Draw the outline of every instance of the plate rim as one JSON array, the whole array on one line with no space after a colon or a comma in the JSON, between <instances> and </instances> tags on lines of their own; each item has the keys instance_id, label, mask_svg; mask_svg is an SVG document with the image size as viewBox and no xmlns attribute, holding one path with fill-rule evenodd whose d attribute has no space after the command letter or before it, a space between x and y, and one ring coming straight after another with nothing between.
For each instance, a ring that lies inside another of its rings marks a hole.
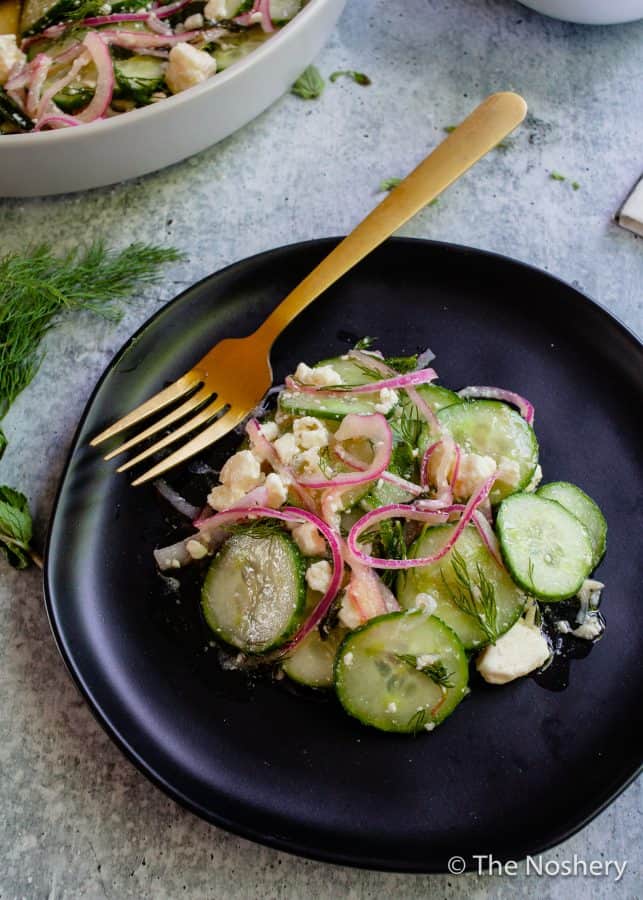
<instances>
[{"instance_id":1,"label":"plate rim","mask_svg":"<svg viewBox=\"0 0 643 900\"><path fill-rule=\"evenodd\" d=\"M329 852L247 827L201 805L170 783L132 747L95 700L71 654L56 620L53 585L49 582L53 565L50 553L52 538L62 495L85 422L104 382L130 347L171 307L180 303L190 294L208 282L234 270L261 262L264 258L290 250L295 251L318 247L334 247L344 236L331 236L295 242L264 250L235 261L205 276L166 302L142 323L123 343L106 366L88 397L75 429L58 482L48 524L44 553L43 578L45 610L56 647L74 684L84 699L94 719L122 753L150 782L184 809L211 824L235 835L282 852L317 861L368 870L414 874L437 874L450 872L445 865L428 861L421 866L390 862L373 857ZM508 264L555 282L595 309L598 313L617 325L632 344L632 351L643 354L643 340L615 314L591 296L565 280L535 265L501 253L456 243L422 238L393 236L381 245L428 245L443 252L468 254L493 260L502 265ZM643 762L635 765L625 780L619 782L599 804L576 822L540 844L511 856L495 851L493 856L500 861L519 860L548 851L577 834L614 802L636 779L643 770ZM465 871L476 871L467 859Z\"/></svg>"}]
</instances>

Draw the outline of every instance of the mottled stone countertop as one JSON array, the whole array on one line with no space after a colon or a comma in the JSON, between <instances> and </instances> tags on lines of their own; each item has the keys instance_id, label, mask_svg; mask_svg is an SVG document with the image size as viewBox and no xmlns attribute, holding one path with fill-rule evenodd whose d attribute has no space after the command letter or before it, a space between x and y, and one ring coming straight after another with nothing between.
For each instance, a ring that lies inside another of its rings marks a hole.
<instances>
[{"instance_id":1,"label":"mottled stone countertop","mask_svg":"<svg viewBox=\"0 0 643 900\"><path fill-rule=\"evenodd\" d=\"M643 22L606 29L573 26L541 18L511 0L350 0L338 27L317 63L324 74L347 67L367 72L374 82L368 89L343 80L331 86L317 103L286 96L253 123L218 146L161 173L122 185L75 196L0 203L0 245L4 251L49 238L65 249L98 235L119 246L134 240L166 241L188 252L189 260L172 268L167 281L130 304L118 327L87 315L68 320L47 337L47 355L35 382L16 402L4 424L10 446L0 466L0 480L28 493L41 541L73 430L95 381L120 345L159 305L201 277L249 254L293 241L346 232L373 206L380 179L405 174L442 136L444 126L458 122L486 93L511 87L525 95L532 113L507 150L496 151L404 229L406 235L437 238L494 250L533 263L580 287L642 333L643 241L615 226L612 217L643 169ZM578 835L545 855L551 862L574 858L628 860L624 879L525 875L507 876L408 876L352 870L303 860L256 845L206 825L167 799L127 762L95 722L64 669L48 629L38 572L15 573L0 561L0 898L57 898L282 898L497 897L640 896L641 784L634 784ZM552 169L567 175L565 182L550 179Z\"/></svg>"}]
</instances>

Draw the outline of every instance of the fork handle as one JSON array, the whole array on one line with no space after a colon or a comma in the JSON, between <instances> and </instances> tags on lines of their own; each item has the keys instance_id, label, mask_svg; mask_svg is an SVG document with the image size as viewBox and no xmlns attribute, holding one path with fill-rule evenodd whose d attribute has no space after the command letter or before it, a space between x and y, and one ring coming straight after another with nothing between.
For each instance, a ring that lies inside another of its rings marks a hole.
<instances>
[{"instance_id":1,"label":"fork handle","mask_svg":"<svg viewBox=\"0 0 643 900\"><path fill-rule=\"evenodd\" d=\"M274 310L255 333L269 348L277 337L294 318L329 287L450 185L521 123L527 113L527 106L523 98L512 92L500 92L489 96L442 142L345 238L318 265Z\"/></svg>"}]
</instances>

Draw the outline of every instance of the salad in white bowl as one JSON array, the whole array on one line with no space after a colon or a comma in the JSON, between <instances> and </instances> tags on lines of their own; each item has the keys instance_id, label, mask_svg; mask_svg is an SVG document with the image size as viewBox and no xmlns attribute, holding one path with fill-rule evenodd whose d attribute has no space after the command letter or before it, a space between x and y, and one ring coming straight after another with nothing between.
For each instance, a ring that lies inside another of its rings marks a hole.
<instances>
[{"instance_id":1,"label":"salad in white bowl","mask_svg":"<svg viewBox=\"0 0 643 900\"><path fill-rule=\"evenodd\" d=\"M574 640L598 640L605 625L597 606L603 585L589 577L605 552L606 523L597 505L578 487L562 481L543 485L532 404L510 390L476 385L455 392L438 384L428 356L387 359L360 346L347 354L310 366L302 362L278 392L276 409L246 422L244 445L225 462L189 537L154 552L160 571L170 573L194 562L204 568L201 602L204 620L237 667L266 668L310 688L334 690L345 711L365 724L387 732L412 733L434 730L468 694L471 667L489 684L504 684L548 666L557 634L571 634ZM557 606L577 621L549 614Z\"/></svg>"},{"instance_id":2,"label":"salad in white bowl","mask_svg":"<svg viewBox=\"0 0 643 900\"><path fill-rule=\"evenodd\" d=\"M25 0L20 21L20 38L13 34L0 35L0 135L74 127L119 115L168 98L206 81L251 53L300 11L304 0L176 0L168 4L143 0L116 0L112 4L97 0Z\"/></svg>"}]
</instances>

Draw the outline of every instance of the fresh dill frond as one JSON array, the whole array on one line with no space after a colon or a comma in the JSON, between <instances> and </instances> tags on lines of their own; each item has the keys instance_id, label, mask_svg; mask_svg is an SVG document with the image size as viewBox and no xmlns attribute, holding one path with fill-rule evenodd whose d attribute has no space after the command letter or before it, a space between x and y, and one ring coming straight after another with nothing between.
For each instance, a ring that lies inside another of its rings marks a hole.
<instances>
[{"instance_id":1,"label":"fresh dill frond","mask_svg":"<svg viewBox=\"0 0 643 900\"><path fill-rule=\"evenodd\" d=\"M356 360L352 361L359 370L364 373L367 378L376 381L381 380L382 376L376 369L368 367L367 365ZM348 385L346 389L351 390L352 386Z\"/></svg>"},{"instance_id":2,"label":"fresh dill frond","mask_svg":"<svg viewBox=\"0 0 643 900\"><path fill-rule=\"evenodd\" d=\"M407 724L410 733L415 736L423 730L432 719L429 710L426 708L420 708L410 718Z\"/></svg>"},{"instance_id":3,"label":"fresh dill frond","mask_svg":"<svg viewBox=\"0 0 643 900\"><path fill-rule=\"evenodd\" d=\"M407 445L412 451L417 447L426 423L415 405L404 406L403 404L400 416L391 421L391 426L397 439Z\"/></svg>"},{"instance_id":4,"label":"fresh dill frond","mask_svg":"<svg viewBox=\"0 0 643 900\"><path fill-rule=\"evenodd\" d=\"M476 565L476 576L470 575L467 563L461 554L454 549L451 555L451 565L456 584L454 588L447 580L441 568L441 575L442 581L450 597L457 607L475 619L489 641L494 643L498 635L497 628L497 605L494 585L487 577L479 564Z\"/></svg>"},{"instance_id":5,"label":"fresh dill frond","mask_svg":"<svg viewBox=\"0 0 643 900\"><path fill-rule=\"evenodd\" d=\"M364 336L356 342L353 349L356 350L366 350L370 349L377 339L373 337L369 336Z\"/></svg>"},{"instance_id":6,"label":"fresh dill frond","mask_svg":"<svg viewBox=\"0 0 643 900\"><path fill-rule=\"evenodd\" d=\"M0 427L0 459L2 458L8 442L4 433Z\"/></svg>"},{"instance_id":7,"label":"fresh dill frond","mask_svg":"<svg viewBox=\"0 0 643 900\"><path fill-rule=\"evenodd\" d=\"M401 374L405 374L417 370L418 353L413 355L398 357L388 357L384 359L385 364L394 369Z\"/></svg>"},{"instance_id":8,"label":"fresh dill frond","mask_svg":"<svg viewBox=\"0 0 643 900\"><path fill-rule=\"evenodd\" d=\"M318 626L319 637L324 641L328 639L332 631L336 628L339 623L339 614L342 606L343 598L343 594L341 591L333 600L326 614Z\"/></svg>"},{"instance_id":9,"label":"fresh dill frond","mask_svg":"<svg viewBox=\"0 0 643 900\"><path fill-rule=\"evenodd\" d=\"M4 416L17 396L31 381L38 370L42 357L39 351L41 340L60 315L86 309L116 322L121 314L118 301L132 294L137 286L158 280L162 264L178 261L183 257L177 250L134 243L119 252L108 250L100 240L84 250L74 250L63 256L56 256L49 245L43 244L26 253L13 253L0 258L0 419Z\"/></svg>"},{"instance_id":10,"label":"fresh dill frond","mask_svg":"<svg viewBox=\"0 0 643 900\"><path fill-rule=\"evenodd\" d=\"M373 543L373 555L384 559L405 559L407 555L407 545L405 540L403 523L399 520L389 519L380 523L378 527L360 535L358 541L362 543ZM386 569L379 573L381 581L391 589L394 585L398 572L393 569Z\"/></svg>"},{"instance_id":11,"label":"fresh dill frond","mask_svg":"<svg viewBox=\"0 0 643 900\"><path fill-rule=\"evenodd\" d=\"M225 530L232 535L241 535L256 539L264 539L273 537L275 534L284 530L283 525L280 521L272 519L258 519L255 521L244 522L227 525Z\"/></svg>"},{"instance_id":12,"label":"fresh dill frond","mask_svg":"<svg viewBox=\"0 0 643 900\"><path fill-rule=\"evenodd\" d=\"M453 686L451 679L453 673L449 672L441 660L437 660L431 663L424 665L418 665L418 657L411 654L396 654L397 659L409 666L411 668L430 678L435 684L446 689Z\"/></svg>"},{"instance_id":13,"label":"fresh dill frond","mask_svg":"<svg viewBox=\"0 0 643 900\"><path fill-rule=\"evenodd\" d=\"M319 460L318 465L323 474L326 478L330 479L335 475L331 461L330 448L326 446L319 449Z\"/></svg>"}]
</instances>

